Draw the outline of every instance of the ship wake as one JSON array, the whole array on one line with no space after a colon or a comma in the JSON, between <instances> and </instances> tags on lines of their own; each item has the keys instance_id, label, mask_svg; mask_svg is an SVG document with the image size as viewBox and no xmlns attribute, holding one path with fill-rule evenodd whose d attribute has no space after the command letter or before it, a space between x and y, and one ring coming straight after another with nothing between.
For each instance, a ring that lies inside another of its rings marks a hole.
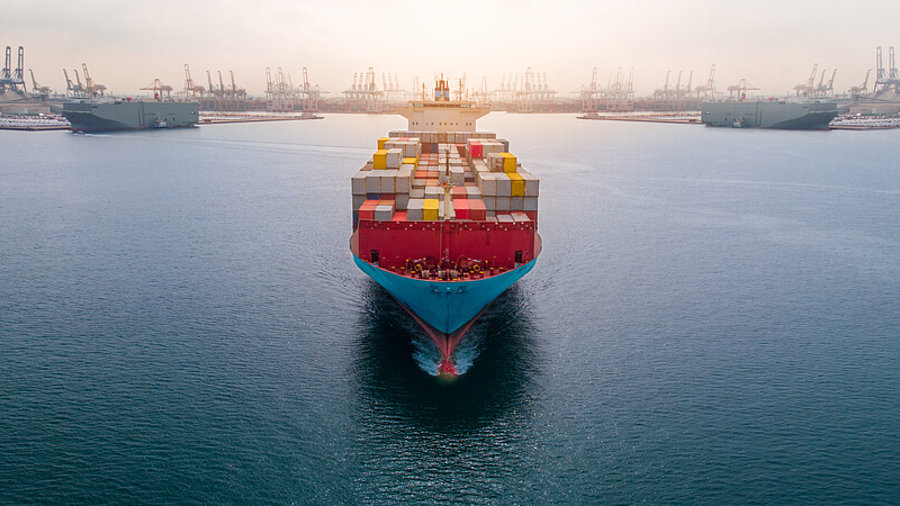
<instances>
[{"instance_id":1,"label":"ship wake","mask_svg":"<svg viewBox=\"0 0 900 506\"><path fill-rule=\"evenodd\" d=\"M416 350L414 358L420 367L426 372L434 376L449 380L454 379L468 371L478 354L480 340L468 335L470 329L484 310L459 329L449 334L442 333L434 329L405 306L400 304L418 324L428 337L414 340L413 344Z\"/></svg>"}]
</instances>

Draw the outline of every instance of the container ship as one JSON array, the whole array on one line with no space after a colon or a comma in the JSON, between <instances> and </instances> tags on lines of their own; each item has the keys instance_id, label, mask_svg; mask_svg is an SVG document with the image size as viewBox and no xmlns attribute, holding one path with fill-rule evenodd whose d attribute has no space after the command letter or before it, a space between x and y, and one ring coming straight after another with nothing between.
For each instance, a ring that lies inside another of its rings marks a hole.
<instances>
[{"instance_id":1,"label":"container ship","mask_svg":"<svg viewBox=\"0 0 900 506\"><path fill-rule=\"evenodd\" d=\"M79 132L190 127L196 125L199 119L199 103L156 100L137 100L113 98L68 99L63 105L62 114L70 123L72 131Z\"/></svg>"},{"instance_id":2,"label":"container ship","mask_svg":"<svg viewBox=\"0 0 900 506\"><path fill-rule=\"evenodd\" d=\"M701 108L701 122L708 126L748 128L795 129L827 129L830 123L838 114L837 102L824 100L820 101L813 100L801 101L779 100L739 101L702 103Z\"/></svg>"},{"instance_id":3,"label":"container ship","mask_svg":"<svg viewBox=\"0 0 900 506\"><path fill-rule=\"evenodd\" d=\"M450 101L448 82L442 78L436 82L433 100L415 100L395 111L409 120L407 130L389 132L388 137L380 138L374 156L351 178L353 230L349 246L358 267L387 290L436 343L442 355L437 374L452 377L458 374L453 362L454 349L487 305L532 269L541 251L541 239L537 231L539 179L524 169L509 149L509 143L492 133L476 131L476 120L490 111L469 101Z\"/></svg>"}]
</instances>

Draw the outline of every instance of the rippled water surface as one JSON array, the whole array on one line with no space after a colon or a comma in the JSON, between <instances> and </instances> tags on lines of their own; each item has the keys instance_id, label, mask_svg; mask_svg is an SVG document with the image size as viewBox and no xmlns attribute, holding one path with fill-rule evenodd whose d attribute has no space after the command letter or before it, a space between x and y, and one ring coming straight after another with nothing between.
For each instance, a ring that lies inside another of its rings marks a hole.
<instances>
[{"instance_id":1,"label":"rippled water surface","mask_svg":"<svg viewBox=\"0 0 900 506\"><path fill-rule=\"evenodd\" d=\"M406 124L400 117L335 115L320 121L210 126L190 130L79 136L61 132L0 134L0 503L379 503L408 502L543 503L675 503L900 502L900 132L808 132L719 130L693 126L578 121L570 116L490 114L479 125L506 137L524 165L543 179L539 222L545 248L534 270L491 305L460 350L469 372L453 384L441 384L425 370L438 353L388 294L354 267L348 249L350 226L349 178L374 150L376 137Z\"/></svg>"}]
</instances>

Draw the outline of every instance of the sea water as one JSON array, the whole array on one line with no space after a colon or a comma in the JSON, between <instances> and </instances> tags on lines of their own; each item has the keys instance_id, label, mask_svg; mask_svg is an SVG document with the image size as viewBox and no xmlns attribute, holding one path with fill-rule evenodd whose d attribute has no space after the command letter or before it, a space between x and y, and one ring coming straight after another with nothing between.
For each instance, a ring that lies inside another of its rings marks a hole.
<instances>
[{"instance_id":1,"label":"sea water","mask_svg":"<svg viewBox=\"0 0 900 506\"><path fill-rule=\"evenodd\" d=\"M465 375L450 384L434 379L438 353L391 296L354 267L348 247L351 226L350 177L373 154L376 138L406 125L398 116L329 115L325 120L203 126L196 129L89 135L0 131L0 503L545 503L898 503L900 495L900 131L772 131L577 120L572 116L491 113L479 126L508 139L523 166L541 178L539 228L545 246L534 270L491 305L458 351Z\"/></svg>"}]
</instances>

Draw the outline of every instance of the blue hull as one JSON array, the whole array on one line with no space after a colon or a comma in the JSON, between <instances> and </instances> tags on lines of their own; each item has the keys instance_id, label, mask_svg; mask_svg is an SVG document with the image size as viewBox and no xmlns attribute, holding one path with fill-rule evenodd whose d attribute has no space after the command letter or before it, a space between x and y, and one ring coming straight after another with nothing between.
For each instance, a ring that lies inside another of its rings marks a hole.
<instances>
[{"instance_id":1,"label":"blue hull","mask_svg":"<svg viewBox=\"0 0 900 506\"><path fill-rule=\"evenodd\" d=\"M395 274L361 260L354 255L356 265L423 320L439 331L448 334L454 332L478 315L481 310L509 287L529 272L534 266L536 259L506 273L476 280L447 282L416 279Z\"/></svg>"}]
</instances>

